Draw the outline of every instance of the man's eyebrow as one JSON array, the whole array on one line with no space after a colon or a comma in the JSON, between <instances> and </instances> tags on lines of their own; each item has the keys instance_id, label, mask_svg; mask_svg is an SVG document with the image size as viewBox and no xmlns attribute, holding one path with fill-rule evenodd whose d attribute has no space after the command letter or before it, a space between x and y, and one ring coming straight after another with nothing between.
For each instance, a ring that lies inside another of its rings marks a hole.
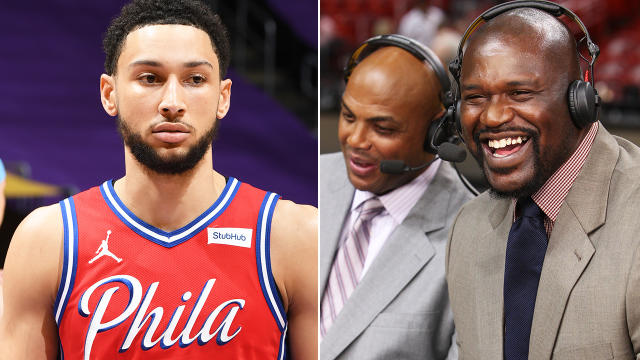
<instances>
[{"instance_id":1,"label":"man's eyebrow","mask_svg":"<svg viewBox=\"0 0 640 360\"><path fill-rule=\"evenodd\" d=\"M375 116L365 119L370 122L375 122L390 121L396 123L396 119L392 116ZM341 104L345 109L347 111L353 115L353 111L341 100Z\"/></svg>"},{"instance_id":2,"label":"man's eyebrow","mask_svg":"<svg viewBox=\"0 0 640 360\"><path fill-rule=\"evenodd\" d=\"M135 61L130 64L129 63L129 68L140 65L145 65L155 67L160 67L161 65L159 62L151 60L137 60L139 61Z\"/></svg>"},{"instance_id":3,"label":"man's eyebrow","mask_svg":"<svg viewBox=\"0 0 640 360\"><path fill-rule=\"evenodd\" d=\"M160 67L162 66L160 62L152 60L140 60L132 62L128 67L132 67L140 65L144 65L154 67ZM183 65L188 68L192 68L197 67L203 65L207 66L213 69L213 65L209 62L205 60L201 60L199 61L192 61L184 63Z\"/></svg>"},{"instance_id":4,"label":"man's eyebrow","mask_svg":"<svg viewBox=\"0 0 640 360\"><path fill-rule=\"evenodd\" d=\"M341 104L348 112L353 113L353 112L344 102L344 100L341 100Z\"/></svg>"},{"instance_id":5,"label":"man's eyebrow","mask_svg":"<svg viewBox=\"0 0 640 360\"><path fill-rule=\"evenodd\" d=\"M195 61L187 62L183 65L186 67L190 68L197 67L203 65L205 65L213 69L213 65L209 62L205 60L200 60L202 61Z\"/></svg>"},{"instance_id":6,"label":"man's eyebrow","mask_svg":"<svg viewBox=\"0 0 640 360\"><path fill-rule=\"evenodd\" d=\"M534 86L538 84L539 83L535 80L514 80L506 83L507 86L513 88L513 87L526 86ZM469 91L479 89L483 88L480 85L476 84L468 84L462 86L462 90L465 91Z\"/></svg>"},{"instance_id":7,"label":"man's eyebrow","mask_svg":"<svg viewBox=\"0 0 640 360\"><path fill-rule=\"evenodd\" d=\"M466 90L473 90L480 89L481 87L480 85L474 84L471 84L467 85L462 85L461 87L463 91Z\"/></svg>"},{"instance_id":8,"label":"man's eyebrow","mask_svg":"<svg viewBox=\"0 0 640 360\"><path fill-rule=\"evenodd\" d=\"M367 120L375 123L376 122L391 122L395 123L397 122L395 118L392 116L373 116L375 117L367 118Z\"/></svg>"},{"instance_id":9,"label":"man's eyebrow","mask_svg":"<svg viewBox=\"0 0 640 360\"><path fill-rule=\"evenodd\" d=\"M533 80L513 80L515 81L511 81L507 82L507 86L511 87L526 86L533 86L537 84L537 81Z\"/></svg>"}]
</instances>

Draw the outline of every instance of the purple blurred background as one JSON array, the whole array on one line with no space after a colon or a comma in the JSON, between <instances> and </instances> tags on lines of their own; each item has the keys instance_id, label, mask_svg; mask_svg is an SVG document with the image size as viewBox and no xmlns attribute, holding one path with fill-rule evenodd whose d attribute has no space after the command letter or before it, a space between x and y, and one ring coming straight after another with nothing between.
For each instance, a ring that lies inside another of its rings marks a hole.
<instances>
[{"instance_id":1,"label":"purple blurred background","mask_svg":"<svg viewBox=\"0 0 640 360\"><path fill-rule=\"evenodd\" d=\"M100 103L99 92L99 77L103 70L104 56L101 47L102 36L112 18L117 15L124 1L41 1L4 2L0 7L0 103L2 115L0 122L0 158L6 163L25 162L30 165L32 179L58 185L71 185L82 191L107 179L121 177L124 173L123 145L117 133L114 119L105 114ZM317 137L314 130L304 126L295 115L231 68L228 75L233 81L230 113L222 120L218 139L214 144L214 167L222 173L250 183L258 187L280 193L283 197L300 203L317 204ZM315 49L317 38L317 2L306 0L298 3L289 14L283 0L270 0L274 12L284 19L298 19L291 27L296 35ZM233 26L223 17L224 21L233 33Z\"/></svg>"}]
</instances>

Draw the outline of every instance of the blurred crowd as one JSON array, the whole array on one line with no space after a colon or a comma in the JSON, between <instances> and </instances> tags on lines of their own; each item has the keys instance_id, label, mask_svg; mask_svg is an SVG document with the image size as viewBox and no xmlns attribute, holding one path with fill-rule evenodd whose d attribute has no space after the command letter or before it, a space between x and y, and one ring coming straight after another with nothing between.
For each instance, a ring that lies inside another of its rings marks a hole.
<instances>
[{"instance_id":1,"label":"blurred crowd","mask_svg":"<svg viewBox=\"0 0 640 360\"><path fill-rule=\"evenodd\" d=\"M475 0L320 0L320 108L325 111L337 109L343 89L342 71L350 53L362 42L372 36L391 33L397 33L411 37L430 47L441 59L445 65L455 56L459 40L470 22L488 8L505 1ZM640 2L636 0L558 0L557 3L574 11L586 25L594 41L600 46L601 52L594 69L596 85L605 107L635 111L640 110ZM569 22L565 22L577 35L580 30Z\"/></svg>"}]
</instances>

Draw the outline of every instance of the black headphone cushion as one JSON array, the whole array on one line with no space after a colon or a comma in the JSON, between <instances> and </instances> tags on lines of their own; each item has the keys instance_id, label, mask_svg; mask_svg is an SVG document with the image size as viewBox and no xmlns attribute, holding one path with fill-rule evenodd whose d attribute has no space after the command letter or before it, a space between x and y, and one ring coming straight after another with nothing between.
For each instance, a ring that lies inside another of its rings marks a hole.
<instances>
[{"instance_id":1,"label":"black headphone cushion","mask_svg":"<svg viewBox=\"0 0 640 360\"><path fill-rule=\"evenodd\" d=\"M597 108L596 99L597 95L591 83L580 80L576 80L570 84L567 95L569 111L574 124L579 128L583 128L597 120Z\"/></svg>"},{"instance_id":2,"label":"black headphone cushion","mask_svg":"<svg viewBox=\"0 0 640 360\"><path fill-rule=\"evenodd\" d=\"M432 120L429 126L423 147L426 152L433 154L437 154L437 149L432 146L433 143L436 147L442 142L443 134L444 132L439 129L444 118L440 117Z\"/></svg>"},{"instance_id":3,"label":"black headphone cushion","mask_svg":"<svg viewBox=\"0 0 640 360\"><path fill-rule=\"evenodd\" d=\"M450 107L445 109L445 113L440 117L431 121L424 144L424 150L430 153L435 154L439 153L437 147L443 143L449 141L452 134L451 125L451 118L452 116Z\"/></svg>"},{"instance_id":4,"label":"black headphone cushion","mask_svg":"<svg viewBox=\"0 0 640 360\"><path fill-rule=\"evenodd\" d=\"M463 137L462 136L461 113L460 105L461 101L459 100L452 105L451 110L452 115L450 115L454 118L455 130L462 141L464 141Z\"/></svg>"}]
</instances>

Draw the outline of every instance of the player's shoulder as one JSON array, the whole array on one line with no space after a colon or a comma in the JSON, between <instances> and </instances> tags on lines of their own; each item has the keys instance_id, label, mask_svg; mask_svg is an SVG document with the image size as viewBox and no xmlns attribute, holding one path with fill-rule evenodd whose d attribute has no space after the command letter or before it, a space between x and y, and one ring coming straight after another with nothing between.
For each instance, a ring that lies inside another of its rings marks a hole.
<instances>
[{"instance_id":1,"label":"player's shoulder","mask_svg":"<svg viewBox=\"0 0 640 360\"><path fill-rule=\"evenodd\" d=\"M58 272L62 247L63 229L60 205L56 204L35 209L20 224L16 230L11 241L5 262L8 276L11 268L20 269L17 273L24 273L28 267L30 273L37 275L50 280L47 286L53 291Z\"/></svg>"},{"instance_id":2,"label":"player's shoulder","mask_svg":"<svg viewBox=\"0 0 640 360\"><path fill-rule=\"evenodd\" d=\"M286 307L290 306L292 297L300 296L300 292L307 292L310 284L312 289L317 289L317 285L314 281L317 277L317 267L318 239L318 210L314 206L297 204L288 200L279 200L274 211L271 229L271 246L272 266L274 277L278 283L280 291L285 298Z\"/></svg>"},{"instance_id":3,"label":"player's shoulder","mask_svg":"<svg viewBox=\"0 0 640 360\"><path fill-rule=\"evenodd\" d=\"M318 209L315 207L310 205L298 204L289 200L279 200L274 211L273 220L273 230L277 231L281 230L285 232L293 232L301 235L305 234L309 237L313 232L317 232L318 214Z\"/></svg>"},{"instance_id":4,"label":"player's shoulder","mask_svg":"<svg viewBox=\"0 0 640 360\"><path fill-rule=\"evenodd\" d=\"M10 244L10 250L19 257L25 257L33 259L38 256L47 257L51 256L54 264L58 261L57 257L62 242L63 232L62 215L59 203L51 205L37 208L24 218L15 231Z\"/></svg>"},{"instance_id":5,"label":"player's shoulder","mask_svg":"<svg viewBox=\"0 0 640 360\"><path fill-rule=\"evenodd\" d=\"M39 239L38 241L46 240L57 234L61 235L63 230L62 221L62 214L60 205L57 203L52 205L41 207L34 210L20 223L14 235L14 239L26 239L23 241L28 241L31 239Z\"/></svg>"},{"instance_id":6,"label":"player's shoulder","mask_svg":"<svg viewBox=\"0 0 640 360\"><path fill-rule=\"evenodd\" d=\"M273 218L271 230L272 247L283 249L288 253L294 253L301 250L307 251L314 247L317 247L318 227L318 210L314 206L297 204L288 200L279 200L275 208Z\"/></svg>"},{"instance_id":7,"label":"player's shoulder","mask_svg":"<svg viewBox=\"0 0 640 360\"><path fill-rule=\"evenodd\" d=\"M279 200L274 213L274 216L277 216L291 219L292 221L301 220L313 220L317 221L318 211L316 207L310 205L300 204L294 202L290 200L283 200Z\"/></svg>"}]
</instances>

